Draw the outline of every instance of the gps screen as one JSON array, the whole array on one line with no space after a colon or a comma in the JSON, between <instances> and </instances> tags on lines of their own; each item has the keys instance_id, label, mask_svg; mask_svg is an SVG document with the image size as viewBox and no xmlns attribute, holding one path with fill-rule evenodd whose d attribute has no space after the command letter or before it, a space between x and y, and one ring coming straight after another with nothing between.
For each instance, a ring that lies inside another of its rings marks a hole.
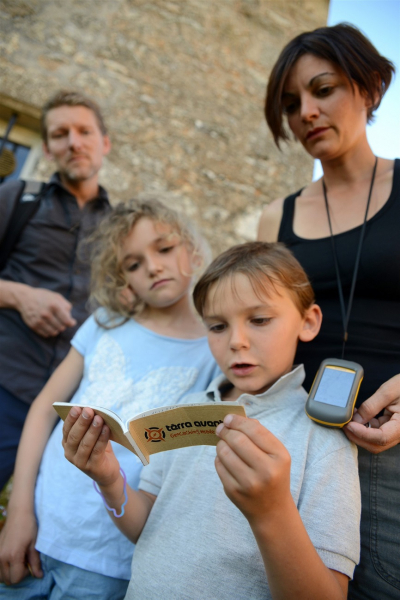
<instances>
[{"instance_id":1,"label":"gps screen","mask_svg":"<svg viewBox=\"0 0 400 600\"><path fill-rule=\"evenodd\" d=\"M315 401L340 407L345 407L347 403L355 376L355 372L350 372L330 367L326 367L324 371L314 398Z\"/></svg>"}]
</instances>

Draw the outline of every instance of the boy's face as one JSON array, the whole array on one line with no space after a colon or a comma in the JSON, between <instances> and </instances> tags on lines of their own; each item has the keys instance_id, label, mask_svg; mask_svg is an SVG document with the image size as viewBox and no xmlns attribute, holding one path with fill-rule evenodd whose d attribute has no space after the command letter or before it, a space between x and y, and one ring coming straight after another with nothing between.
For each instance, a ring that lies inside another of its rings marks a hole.
<instances>
[{"instance_id":1,"label":"boy's face","mask_svg":"<svg viewBox=\"0 0 400 600\"><path fill-rule=\"evenodd\" d=\"M275 290L272 285L268 285L268 293L256 293L248 277L239 273L212 286L209 292L204 312L204 321L207 327L210 349L220 368L234 387L228 399L238 398L243 392L254 395L263 393L283 375L291 371L298 340L310 341L318 332L321 319L321 310L315 305L302 317L287 289L278 285Z\"/></svg>"}]
</instances>

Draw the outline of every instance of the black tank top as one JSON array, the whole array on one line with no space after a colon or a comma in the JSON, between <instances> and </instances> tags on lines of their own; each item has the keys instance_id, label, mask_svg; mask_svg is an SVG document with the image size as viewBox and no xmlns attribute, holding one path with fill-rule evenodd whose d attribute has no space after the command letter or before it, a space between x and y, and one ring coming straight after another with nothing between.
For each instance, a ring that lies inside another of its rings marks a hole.
<instances>
[{"instance_id":1,"label":"black tank top","mask_svg":"<svg viewBox=\"0 0 400 600\"><path fill-rule=\"evenodd\" d=\"M367 223L348 331L349 337L346 344L345 359L356 361L363 366L365 373L358 400L358 404L374 393L381 384L400 371L400 159L396 159L391 193L386 203ZM306 239L298 237L293 230L295 202L301 190L285 199L278 239L289 247L307 273L315 292L316 300L323 312L322 330L313 342L299 343L296 362L305 364L306 374L305 386L308 390L323 358L333 357L341 358L343 330L336 275L330 238ZM346 307L347 306L361 226L334 236Z\"/></svg>"}]
</instances>

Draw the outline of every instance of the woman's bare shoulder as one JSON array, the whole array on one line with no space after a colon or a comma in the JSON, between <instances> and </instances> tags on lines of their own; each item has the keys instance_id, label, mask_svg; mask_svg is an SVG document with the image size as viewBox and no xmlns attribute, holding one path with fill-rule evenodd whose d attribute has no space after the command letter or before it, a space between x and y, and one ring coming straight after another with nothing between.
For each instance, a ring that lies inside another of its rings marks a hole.
<instances>
[{"instance_id":1,"label":"woman's bare shoulder","mask_svg":"<svg viewBox=\"0 0 400 600\"><path fill-rule=\"evenodd\" d=\"M258 241L277 242L281 222L283 214L283 210L285 198L280 198L271 202L264 208L260 218L258 232ZM297 196L303 199L312 199L320 194L319 190L321 186L320 181L315 181L302 188Z\"/></svg>"},{"instance_id":2,"label":"woman's bare shoulder","mask_svg":"<svg viewBox=\"0 0 400 600\"><path fill-rule=\"evenodd\" d=\"M261 241L270 242L276 242L278 238L279 230L283 212L284 198L280 198L273 201L263 208L259 223L257 240Z\"/></svg>"}]
</instances>

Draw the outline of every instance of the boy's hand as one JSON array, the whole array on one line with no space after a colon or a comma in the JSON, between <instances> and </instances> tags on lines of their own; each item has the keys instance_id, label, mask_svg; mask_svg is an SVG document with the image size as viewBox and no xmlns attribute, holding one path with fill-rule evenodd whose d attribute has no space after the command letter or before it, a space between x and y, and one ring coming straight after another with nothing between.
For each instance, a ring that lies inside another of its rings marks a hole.
<instances>
[{"instance_id":1,"label":"boy's hand","mask_svg":"<svg viewBox=\"0 0 400 600\"><path fill-rule=\"evenodd\" d=\"M221 439L217 446L217 456L215 462L216 469L228 497L241 511L251 524L260 518L271 517L279 513L287 500L291 501L290 486L290 467L291 461L289 453L282 443L270 432L256 420L235 415L227 415L223 423L218 426L216 432Z\"/></svg>"},{"instance_id":2,"label":"boy's hand","mask_svg":"<svg viewBox=\"0 0 400 600\"><path fill-rule=\"evenodd\" d=\"M109 442L110 430L101 417L95 414L91 408L85 408L73 407L65 420L63 428L63 445L65 456L69 461L102 486L106 487L115 483L119 477L120 467Z\"/></svg>"},{"instance_id":3,"label":"boy's hand","mask_svg":"<svg viewBox=\"0 0 400 600\"><path fill-rule=\"evenodd\" d=\"M35 549L35 545L37 536L37 522L34 514L25 513L12 515L12 512L8 517L0 537L0 582L10 585L18 583L23 579L30 574L35 577L42 578L43 574L41 567L39 552Z\"/></svg>"}]
</instances>

